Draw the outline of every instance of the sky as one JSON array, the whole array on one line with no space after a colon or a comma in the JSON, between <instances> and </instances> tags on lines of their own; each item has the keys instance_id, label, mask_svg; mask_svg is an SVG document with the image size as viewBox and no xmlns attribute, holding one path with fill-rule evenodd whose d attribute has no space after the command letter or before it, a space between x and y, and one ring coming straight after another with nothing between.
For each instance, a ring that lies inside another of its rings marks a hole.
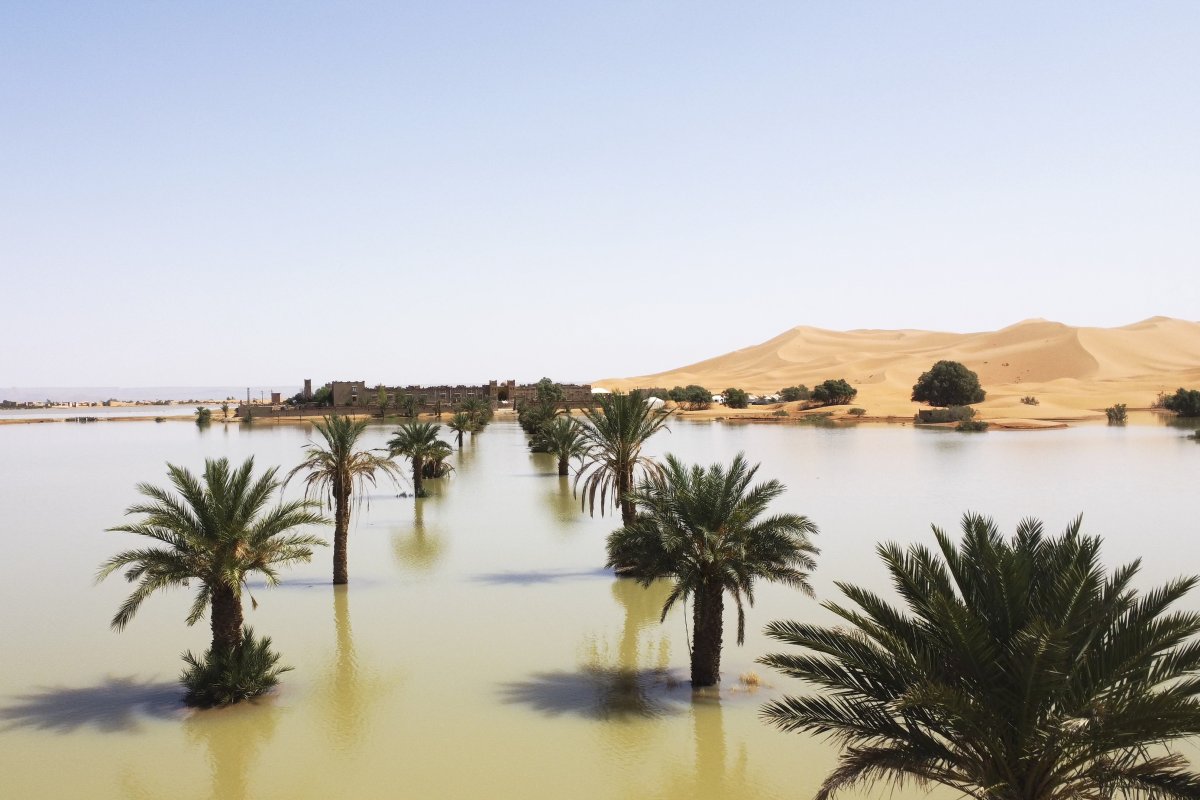
<instances>
[{"instance_id":1,"label":"sky","mask_svg":"<svg viewBox=\"0 0 1200 800\"><path fill-rule=\"evenodd\" d=\"M304 377L402 384L541 378L582 381L663 371L760 342L793 327L991 330L1036 316L1076 325L1118 326L1153 316L1200 317L1200 3L779 2L97 3L0 1L0 386L299 384Z\"/></svg>"}]
</instances>

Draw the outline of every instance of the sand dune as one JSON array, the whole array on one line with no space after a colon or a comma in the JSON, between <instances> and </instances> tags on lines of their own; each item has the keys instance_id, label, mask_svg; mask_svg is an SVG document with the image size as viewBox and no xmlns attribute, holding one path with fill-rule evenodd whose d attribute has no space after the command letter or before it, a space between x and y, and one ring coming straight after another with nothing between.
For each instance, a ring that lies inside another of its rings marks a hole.
<instances>
[{"instance_id":1,"label":"sand dune","mask_svg":"<svg viewBox=\"0 0 1200 800\"><path fill-rule=\"evenodd\" d=\"M860 390L855 403L873 415L909 416L920 406L910 401L911 389L919 375L940 359L960 361L979 374L989 398L978 407L983 418L1046 419L1074 419L1095 415L1113 403L1125 403L1131 408L1148 408L1160 391L1200 387L1200 323L1157 316L1134 324L1112 329L1077 327L1040 319L1027 320L997 331L961 334L911 330L856 330L843 332L800 326L758 345L659 374L593 381L596 386L613 389L699 384L718 392L732 385L754 393L767 393L801 383L811 387L828 378L844 378ZM1038 406L1020 403L1024 396L1038 397Z\"/></svg>"}]
</instances>

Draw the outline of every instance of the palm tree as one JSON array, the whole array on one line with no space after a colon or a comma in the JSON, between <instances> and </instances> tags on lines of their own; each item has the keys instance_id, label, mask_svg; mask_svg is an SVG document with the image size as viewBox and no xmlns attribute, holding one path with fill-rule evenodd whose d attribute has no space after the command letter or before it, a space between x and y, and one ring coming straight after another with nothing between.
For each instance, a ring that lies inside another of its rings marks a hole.
<instances>
[{"instance_id":1,"label":"palm tree","mask_svg":"<svg viewBox=\"0 0 1200 800\"><path fill-rule=\"evenodd\" d=\"M230 409L230 405L227 401L220 404L220 409L222 412L222 419L227 421Z\"/></svg>"},{"instance_id":2,"label":"palm tree","mask_svg":"<svg viewBox=\"0 0 1200 800\"><path fill-rule=\"evenodd\" d=\"M1081 534L1078 518L1059 537L1045 536L1037 519L1022 520L1013 539L1004 538L990 519L969 513L963 517L961 545L935 527L938 549L883 543L876 548L904 605L897 608L861 586L837 584L856 608L824 603L842 624L828 627L785 621L770 623L767 634L807 652L766 656L762 662L824 689L820 694L783 698L764 707L763 716L784 730L829 734L844 747L835 770L826 778L816 797L826 798L845 788L881 781L947 785L967 796L990 800L1047 800L1126 797L1200 798L1200 778L1169 743L1200 734L1200 614L1169 610L1199 582L1195 577L1180 578L1141 594L1133 586L1138 560L1108 573L1100 561L1101 539Z\"/></svg>"},{"instance_id":3,"label":"palm tree","mask_svg":"<svg viewBox=\"0 0 1200 800\"><path fill-rule=\"evenodd\" d=\"M490 404L481 398L473 397L463 400L460 404L459 409L464 412L467 413L473 424L478 429L482 429L491 418L491 409Z\"/></svg>"},{"instance_id":4,"label":"palm tree","mask_svg":"<svg viewBox=\"0 0 1200 800\"><path fill-rule=\"evenodd\" d=\"M602 515L609 502L620 506L623 524L627 526L634 522L635 504L628 496L633 488L635 468L639 466L651 475L660 473L661 469L654 461L641 455L641 448L649 438L665 426L670 413L651 409L642 392L635 391L628 394L616 392L596 396L599 407L582 410L586 421L582 426L582 442L588 450L588 457L576 475L575 486L578 490L582 482L582 502L594 515L598 493Z\"/></svg>"},{"instance_id":5,"label":"palm tree","mask_svg":"<svg viewBox=\"0 0 1200 800\"><path fill-rule=\"evenodd\" d=\"M351 497L357 491L360 500L365 485L376 486L376 473L380 472L395 479L400 470L389 455L380 455L370 451L354 449L367 426L366 419L356 421L336 414L324 417L322 422L316 422L314 426L324 439L325 445L310 443L306 448L304 460L288 474L285 483L302 471L307 471L305 497L325 495L327 504L334 512L334 526L333 584L348 584L348 534L351 511Z\"/></svg>"},{"instance_id":6,"label":"palm tree","mask_svg":"<svg viewBox=\"0 0 1200 800\"><path fill-rule=\"evenodd\" d=\"M398 455L411 459L414 493L418 497L426 497L423 485L423 472L424 462L447 445L438 438L441 425L430 423L409 422L393 432L394 436L387 444L393 456Z\"/></svg>"},{"instance_id":7,"label":"palm tree","mask_svg":"<svg viewBox=\"0 0 1200 800\"><path fill-rule=\"evenodd\" d=\"M560 415L544 424L538 437L538 446L541 451L550 453L558 457L558 475L566 477L569 473L569 459L574 458L584 459L588 452L587 447L584 443L580 424L573 418L568 415Z\"/></svg>"},{"instance_id":8,"label":"palm tree","mask_svg":"<svg viewBox=\"0 0 1200 800\"><path fill-rule=\"evenodd\" d=\"M425 456L421 475L426 479L436 479L444 477L455 468L445 462L453 453L452 447L446 442L438 440Z\"/></svg>"},{"instance_id":9,"label":"palm tree","mask_svg":"<svg viewBox=\"0 0 1200 800\"><path fill-rule=\"evenodd\" d=\"M464 411L457 411L446 425L456 436L458 449L462 449L464 433L472 433L475 429L475 424L470 415Z\"/></svg>"},{"instance_id":10,"label":"palm tree","mask_svg":"<svg viewBox=\"0 0 1200 800\"><path fill-rule=\"evenodd\" d=\"M817 550L808 538L818 530L806 516L779 514L760 519L770 502L786 491L780 482L773 480L750 487L759 465L751 467L739 452L727 469L719 464L686 466L670 454L661 475L643 479L630 497L640 508L634 521L608 536L609 567L629 566L644 587L663 576L675 582L662 610L663 620L674 603L692 596L694 629L690 673L694 689L710 686L719 681L725 592L732 596L738 613L737 644L744 643L745 604L753 605L756 579L785 583L812 595L808 580Z\"/></svg>"},{"instance_id":11,"label":"palm tree","mask_svg":"<svg viewBox=\"0 0 1200 800\"><path fill-rule=\"evenodd\" d=\"M278 584L278 568L311 559L313 547L327 543L313 535L292 532L296 527L326 523L316 503L308 500L283 502L268 510L266 506L280 485L274 466L255 480L252 457L233 470L227 459L207 460L201 480L188 470L168 463L168 474L175 493L143 482L136 488L150 501L129 506L126 515L140 515L141 520L107 529L150 537L168 546L129 550L113 556L100 566L97 581L127 567L124 578L137 586L110 622L120 632L132 620L144 600L157 590L199 584L187 621L190 626L200 620L211 604L212 654L227 655L241 644L243 617L241 599L248 573L261 573L269 585Z\"/></svg>"}]
</instances>

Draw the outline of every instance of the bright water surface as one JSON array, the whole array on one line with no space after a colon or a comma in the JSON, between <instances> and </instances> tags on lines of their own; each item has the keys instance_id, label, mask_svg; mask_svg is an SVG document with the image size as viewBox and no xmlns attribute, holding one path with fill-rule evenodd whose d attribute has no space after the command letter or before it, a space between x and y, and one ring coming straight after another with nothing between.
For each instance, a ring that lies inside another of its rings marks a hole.
<instances>
[{"instance_id":1,"label":"bright water surface","mask_svg":"<svg viewBox=\"0 0 1200 800\"><path fill-rule=\"evenodd\" d=\"M179 653L208 646L207 625L184 626L189 596L183 591L152 597L124 634L110 632L108 622L128 589L118 577L94 587L94 569L114 551L144 544L131 535L102 532L120 520L139 480L166 485L164 461L200 468L205 457L254 458L260 466L297 464L309 430L298 426L197 426L132 422L120 424L0 426L0 634L0 798L808 798L833 763L834 750L809 736L778 733L756 717L764 700L805 688L755 665L754 658L779 648L759 632L773 618L829 620L816 602L786 588L761 585L743 648L736 647L729 613L721 695L694 701L687 685L687 647L682 613L657 621L664 587L645 590L600 568L612 519L583 515L550 457L530 455L515 424L497 421L456 458L453 478L429 483L435 496L417 502L383 486L359 509L350 537L351 587L337 592L329 585L330 553L286 574L283 587L253 589L260 606L246 615L295 668L272 697L224 711L190 712L179 706ZM1082 511L1086 530L1104 535L1110 565L1144 556L1141 586L1199 569L1194 502L1200 447L1174 428L1150 425L968 435L893 425L835 429L676 422L652 443L655 454L670 451L688 460L727 461L740 449L790 488L775 508L807 514L819 524L822 555L813 583L821 599L836 597L834 580L849 580L887 591L873 547L881 539L930 542L930 523L953 529L965 509L991 514L1009 532L1024 515L1040 516L1055 533ZM754 670L768 683L756 692L738 691L740 674ZM376 427L369 444L382 445L389 429Z\"/></svg>"}]
</instances>

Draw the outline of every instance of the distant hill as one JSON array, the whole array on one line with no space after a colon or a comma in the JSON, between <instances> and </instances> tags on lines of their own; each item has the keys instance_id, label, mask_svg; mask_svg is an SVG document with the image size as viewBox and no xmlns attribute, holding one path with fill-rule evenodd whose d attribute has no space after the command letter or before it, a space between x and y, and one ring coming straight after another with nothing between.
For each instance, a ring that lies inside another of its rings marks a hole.
<instances>
[{"instance_id":1,"label":"distant hill","mask_svg":"<svg viewBox=\"0 0 1200 800\"><path fill-rule=\"evenodd\" d=\"M756 393L769 393L794 384L814 385L828 378L844 378L860 390L855 403L873 414L910 415L917 406L908 399L917 377L939 359L960 361L978 373L989 399L979 407L987 417L1078 418L1122 401L1132 408L1149 406L1159 391L1173 391L1180 386L1200 389L1200 322L1156 317L1118 328L1075 327L1040 319L1027 320L997 331L961 334L913 330L872 330L834 331L798 326L764 343L655 375L593 381L594 385L611 389L699 384L716 391L735 386ZM1029 395L1039 398L1038 406L1020 404L1020 398Z\"/></svg>"}]
</instances>

